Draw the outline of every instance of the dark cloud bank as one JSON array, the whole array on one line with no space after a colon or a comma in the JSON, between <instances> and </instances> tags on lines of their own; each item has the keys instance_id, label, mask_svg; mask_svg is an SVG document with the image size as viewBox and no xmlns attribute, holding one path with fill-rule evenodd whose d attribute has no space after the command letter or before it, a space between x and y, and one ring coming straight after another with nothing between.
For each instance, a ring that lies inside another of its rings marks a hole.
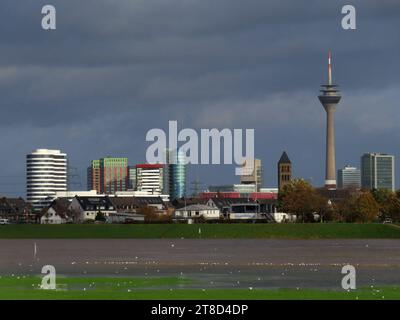
<instances>
[{"instance_id":1,"label":"dark cloud bank","mask_svg":"<svg viewBox=\"0 0 400 320\"><path fill-rule=\"evenodd\" d=\"M336 114L337 167L350 163L358 166L361 153L371 151L392 153L399 157L397 143L400 137L398 125L400 119L398 110L400 35L400 1L351 1L358 11L356 31L343 31L340 26L342 1L197 0L51 1L57 9L57 31L45 33L40 26L42 1L24 1L25 4L4 0L0 4L0 137L0 194L24 194L25 154L38 147L60 148L69 154L71 165L78 167L85 181L84 169L91 159L107 155L128 156L132 164L144 161L146 145L145 136L149 129L157 127L166 128L169 120L178 120L180 128L256 128L256 155L263 160L267 187L276 185L276 163L283 149L287 150L294 164L295 175L310 178L316 184L322 184L324 172L324 136L325 114L317 98L319 86L326 78L326 53L331 48L334 53L334 79L341 87L343 98ZM190 167L190 181L198 176L206 185L236 181L233 167Z\"/></svg>"}]
</instances>

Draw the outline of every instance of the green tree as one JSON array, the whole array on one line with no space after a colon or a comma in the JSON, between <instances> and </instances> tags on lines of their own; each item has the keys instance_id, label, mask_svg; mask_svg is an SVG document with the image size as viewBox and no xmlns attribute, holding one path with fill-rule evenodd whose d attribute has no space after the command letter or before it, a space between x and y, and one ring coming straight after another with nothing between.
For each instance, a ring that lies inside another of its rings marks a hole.
<instances>
[{"instance_id":1,"label":"green tree","mask_svg":"<svg viewBox=\"0 0 400 320\"><path fill-rule=\"evenodd\" d=\"M96 221L105 222L106 220L106 218L103 212L99 211L98 211L95 218Z\"/></svg>"}]
</instances>

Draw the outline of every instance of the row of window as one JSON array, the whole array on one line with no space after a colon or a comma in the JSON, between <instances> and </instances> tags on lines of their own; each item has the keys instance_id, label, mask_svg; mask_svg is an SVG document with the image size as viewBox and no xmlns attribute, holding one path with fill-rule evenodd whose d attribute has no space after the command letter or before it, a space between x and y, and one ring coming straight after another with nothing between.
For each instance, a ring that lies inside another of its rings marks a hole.
<instances>
[{"instance_id":1,"label":"row of window","mask_svg":"<svg viewBox=\"0 0 400 320\"><path fill-rule=\"evenodd\" d=\"M41 158L50 159L66 159L66 156L64 155L33 155L29 154L28 156L27 154L27 159L43 159Z\"/></svg>"}]
</instances>

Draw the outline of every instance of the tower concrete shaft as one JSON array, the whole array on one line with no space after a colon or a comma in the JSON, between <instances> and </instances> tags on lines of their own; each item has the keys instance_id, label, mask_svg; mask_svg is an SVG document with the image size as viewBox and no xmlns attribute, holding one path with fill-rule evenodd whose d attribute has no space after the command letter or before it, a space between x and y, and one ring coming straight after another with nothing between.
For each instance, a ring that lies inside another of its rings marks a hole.
<instances>
[{"instance_id":1,"label":"tower concrete shaft","mask_svg":"<svg viewBox=\"0 0 400 320\"><path fill-rule=\"evenodd\" d=\"M341 98L337 86L332 84L332 71L331 56L331 52L329 52L328 73L328 84L322 85L321 94L318 98L323 106L327 114L326 144L326 159L325 182L325 187L329 189L336 189L336 177L335 154L335 146L334 123L334 112Z\"/></svg>"}]
</instances>

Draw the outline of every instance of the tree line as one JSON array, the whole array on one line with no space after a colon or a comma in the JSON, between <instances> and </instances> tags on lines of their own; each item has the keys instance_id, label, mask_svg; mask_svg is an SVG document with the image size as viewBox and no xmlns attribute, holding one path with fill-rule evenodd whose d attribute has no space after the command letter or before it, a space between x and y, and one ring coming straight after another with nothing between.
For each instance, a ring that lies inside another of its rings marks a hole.
<instances>
[{"instance_id":1,"label":"tree line","mask_svg":"<svg viewBox=\"0 0 400 320\"><path fill-rule=\"evenodd\" d=\"M330 199L319 189L314 188L313 186L303 179L296 179L285 185L279 193L278 200L278 207L281 212L295 214L297 218L297 222L312 222L316 221L325 222L331 221L338 222L354 222L358 223L371 222L383 222L387 221L394 222L400 222L400 190L394 192L385 189L373 190L345 190L341 192L339 197Z\"/></svg>"}]
</instances>

